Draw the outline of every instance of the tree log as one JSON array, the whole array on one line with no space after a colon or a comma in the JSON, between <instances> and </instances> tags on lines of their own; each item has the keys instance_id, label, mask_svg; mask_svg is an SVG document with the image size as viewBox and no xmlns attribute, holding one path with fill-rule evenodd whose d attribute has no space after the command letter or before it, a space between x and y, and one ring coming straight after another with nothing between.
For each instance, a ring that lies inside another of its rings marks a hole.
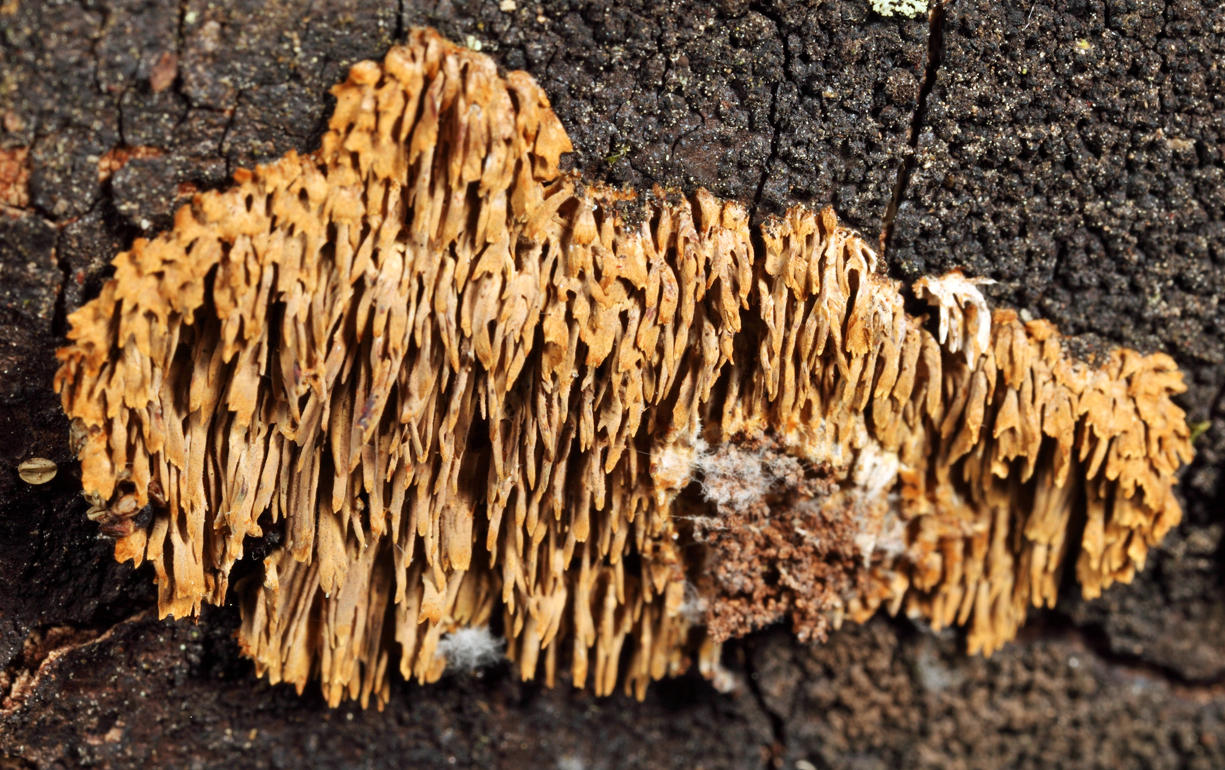
<instances>
[{"instance_id":1,"label":"tree log","mask_svg":"<svg viewBox=\"0 0 1225 770\"><path fill-rule=\"evenodd\" d=\"M0 4L0 766L247 766L582 767L1225 766L1225 521L1225 57L1225 9L1208 0L952 0L926 18L880 17L866 0L601 3L587 0L256 2L252 0L3 0ZM1134 582L1087 602L1066 589L1056 610L1033 611L1023 636L988 658L966 656L963 638L884 616L809 646L777 627L727 645L732 693L718 693L696 674L652 686L644 702L519 682L504 665L426 687L398 682L386 710L328 709L316 689L301 695L257 679L235 644L236 608L208 610L198 623L157 621L150 571L117 564L86 512L64 418L50 384L68 313L96 294L111 257L137 237L158 233L192 192L226 186L234 170L316 147L332 106L326 90L357 60L381 57L411 26L424 24L535 76L574 141L573 167L590 180L649 188L706 189L748 204L757 220L795 203L828 205L880 247L891 275L908 280L958 267L997 282L985 289L994 304L1053 321L1089 355L1107 345L1168 352L1185 372L1197 456L1179 486L1186 517ZM54 479L31 485L17 467L35 456L56 462Z\"/></svg>"}]
</instances>

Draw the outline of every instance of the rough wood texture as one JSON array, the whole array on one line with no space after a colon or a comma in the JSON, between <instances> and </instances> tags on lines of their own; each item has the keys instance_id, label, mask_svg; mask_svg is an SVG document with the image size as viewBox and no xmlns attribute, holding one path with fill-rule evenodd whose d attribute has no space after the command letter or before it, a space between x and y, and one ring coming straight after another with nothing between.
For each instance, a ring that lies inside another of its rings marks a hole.
<instances>
[{"instance_id":1,"label":"rough wood texture","mask_svg":"<svg viewBox=\"0 0 1225 770\"><path fill-rule=\"evenodd\" d=\"M1205 3L954 4L931 22L870 19L864 3L830 2L811 12L787 5L649 5L612 11L542 6L351 7L242 9L206 6L38 4L4 3L2 123L4 369L1 427L11 472L0 477L0 656L5 697L0 749L29 762L235 761L256 751L273 763L367 758L374 762L544 764L717 766L874 761L887 765L914 756L932 765L994 761L1216 766L1223 761L1220 569L1222 326L1222 114L1222 10ZM433 22L455 40L473 36L505 66L525 68L539 78L579 150L577 166L593 179L708 187L765 212L799 201L835 204L854 226L884 235L889 268L901 277L941 272L980 247L982 263L966 266L997 278L996 297L1110 344L1169 351L1188 374L1190 422L1208 423L1182 487L1188 519L1138 582L1090 604L1066 603L1031 620L1033 631L986 662L962 655L961 641L879 621L810 649L771 632L734 646L729 674L740 693L720 697L690 678L663 687L640 706L514 684L502 669L478 679L447 679L430 691L396 686L385 714L326 715L317 702L253 683L230 638L236 620L229 610L208 614L199 626L151 622L148 577L112 566L85 513L64 441L67 429L47 388L64 315L96 292L105 262L137 234L164 228L178 196L223 183L231 168L313 147L328 110L321 96L353 60L380 56L409 23ZM16 466L31 455L56 459L61 469L52 482L33 489L17 478ZM488 740L459 741L466 726Z\"/></svg>"}]
</instances>

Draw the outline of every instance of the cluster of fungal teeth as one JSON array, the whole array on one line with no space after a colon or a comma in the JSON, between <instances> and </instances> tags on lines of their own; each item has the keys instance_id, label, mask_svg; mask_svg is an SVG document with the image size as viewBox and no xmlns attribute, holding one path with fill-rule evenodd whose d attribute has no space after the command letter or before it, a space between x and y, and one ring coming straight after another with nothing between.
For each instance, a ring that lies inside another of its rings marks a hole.
<instances>
[{"instance_id":1,"label":"cluster of fungal teeth","mask_svg":"<svg viewBox=\"0 0 1225 770\"><path fill-rule=\"evenodd\" d=\"M417 29L381 63L360 62L333 92L338 103L320 150L236 174L233 189L199 194L176 214L173 229L120 254L99 297L75 312L55 383L72 423L84 490L123 560L153 563L162 615L189 616L226 598L231 570L261 535L282 534L242 594L241 645L273 683L318 680L328 701L388 699L390 670L429 683L447 668L440 640L464 629L495 628L522 677L552 681L563 668L575 686L643 693L648 683L692 665L716 674L721 641L785 617L805 639L886 608L968 628L969 648L989 652L1014 635L1029 606L1054 603L1063 565L1071 562L1087 596L1130 576L1181 515L1171 487L1191 452L1183 412L1170 401L1184 386L1170 357L1115 350L1094 366L1066 356L1052 325L989 309L974 284L958 274L922 280L914 292L932 304L930 319L905 312L901 285L882 274L867 244L825 212L797 208L754 229L744 207L707 194L644 197L583 184L557 166L571 144L540 88L520 71L501 76L488 58Z\"/></svg>"}]
</instances>

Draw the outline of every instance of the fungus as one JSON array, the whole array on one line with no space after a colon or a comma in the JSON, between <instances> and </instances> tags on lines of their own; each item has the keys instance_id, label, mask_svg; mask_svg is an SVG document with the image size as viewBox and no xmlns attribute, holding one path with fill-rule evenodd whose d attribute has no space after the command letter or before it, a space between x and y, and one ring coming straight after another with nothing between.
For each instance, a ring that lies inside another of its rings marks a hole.
<instances>
[{"instance_id":1,"label":"fungus","mask_svg":"<svg viewBox=\"0 0 1225 770\"><path fill-rule=\"evenodd\" d=\"M467 628L458 629L443 635L438 644L438 653L446 660L448 669L453 669L460 672L471 672L496 663L503 658L504 640L493 635L487 627Z\"/></svg>"},{"instance_id":2,"label":"fungus","mask_svg":"<svg viewBox=\"0 0 1225 770\"><path fill-rule=\"evenodd\" d=\"M388 699L390 670L426 682L438 679L471 629L499 632L521 677L553 680L564 666L574 685L609 694L619 682L640 697L649 681L697 665L717 677L721 641L788 616L801 637L819 639L846 619L862 621L881 607L926 618L935 626L967 625L970 651L990 652L1014 635L1030 605L1052 604L1066 563L1089 596L1130 577L1181 514L1171 487L1191 452L1183 412L1170 400L1184 385L1170 357L1116 349L1095 365L1066 356L1052 325L989 309L974 283L957 274L920 281L914 292L933 306L929 317L907 314L900 283L884 276L866 243L825 211L796 208L753 229L745 207L707 194L639 199L624 191L584 186L557 166L571 144L540 89L521 71L501 76L489 58L417 29L382 62L353 65L319 151L237 173L232 190L198 194L176 214L173 229L120 254L100 296L74 313L55 383L69 417L90 513L115 540L115 557L154 565L161 615L189 616L226 598L232 568L255 539L276 531L255 579L240 586L242 647L270 680L302 686L317 677L328 701Z\"/></svg>"}]
</instances>

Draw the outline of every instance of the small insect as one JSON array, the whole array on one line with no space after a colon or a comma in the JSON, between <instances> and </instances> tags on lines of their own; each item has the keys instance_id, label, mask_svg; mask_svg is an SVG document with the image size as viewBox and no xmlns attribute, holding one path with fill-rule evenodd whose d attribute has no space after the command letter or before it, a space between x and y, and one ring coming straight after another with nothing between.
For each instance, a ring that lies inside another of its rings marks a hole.
<instances>
[{"instance_id":1,"label":"small insect","mask_svg":"<svg viewBox=\"0 0 1225 770\"><path fill-rule=\"evenodd\" d=\"M138 505L138 499L135 486L128 478L116 485L119 492L110 505L106 505L101 499L94 495L86 495L86 499L91 505L86 514L89 519L99 524L102 535L114 539L120 539L148 526L152 520L155 508L160 511L166 508L166 500L160 484L156 479L150 482L147 489L148 503L142 507Z\"/></svg>"}]
</instances>

